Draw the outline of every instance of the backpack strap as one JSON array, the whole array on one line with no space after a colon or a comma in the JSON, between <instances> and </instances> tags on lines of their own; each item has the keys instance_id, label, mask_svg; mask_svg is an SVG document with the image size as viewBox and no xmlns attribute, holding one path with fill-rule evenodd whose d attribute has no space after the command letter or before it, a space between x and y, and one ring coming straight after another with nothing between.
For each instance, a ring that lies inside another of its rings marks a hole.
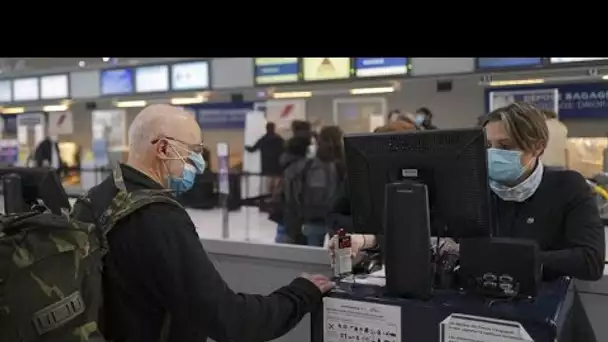
<instances>
[{"instance_id":1,"label":"backpack strap","mask_svg":"<svg viewBox=\"0 0 608 342\"><path fill-rule=\"evenodd\" d=\"M296 197L297 200L300 205L304 204L305 189L306 189L308 180L307 175L308 172L311 168L313 164L314 160L314 158L307 158L307 159L302 169L300 176L300 183L301 187L299 190L300 193Z\"/></svg>"},{"instance_id":2,"label":"backpack strap","mask_svg":"<svg viewBox=\"0 0 608 342\"><path fill-rule=\"evenodd\" d=\"M120 167L116 167L113 171L113 179L117 192L107 209L99 216L99 223L104 235L108 234L117 222L133 213L146 206L155 203L167 203L182 208L184 207L175 199L171 195L171 191L167 190L145 189L128 192L126 188Z\"/></svg>"}]
</instances>

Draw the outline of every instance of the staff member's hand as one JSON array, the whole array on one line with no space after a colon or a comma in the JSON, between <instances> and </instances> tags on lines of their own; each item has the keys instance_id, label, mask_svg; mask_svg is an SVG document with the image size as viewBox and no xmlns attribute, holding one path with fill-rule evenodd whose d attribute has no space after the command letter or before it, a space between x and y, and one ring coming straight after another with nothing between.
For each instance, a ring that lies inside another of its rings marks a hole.
<instances>
[{"instance_id":1,"label":"staff member's hand","mask_svg":"<svg viewBox=\"0 0 608 342\"><path fill-rule=\"evenodd\" d=\"M376 244L376 240L374 235L351 234L351 245L352 257L355 259L362 250L374 247ZM339 236L335 235L330 239L328 248L331 258L333 258L335 254L335 245L338 237Z\"/></svg>"},{"instance_id":2,"label":"staff member's hand","mask_svg":"<svg viewBox=\"0 0 608 342\"><path fill-rule=\"evenodd\" d=\"M312 275L305 273L304 273L299 276L308 280L318 287L318 288L323 294L335 287L335 283L333 282L327 277L323 275L317 274Z\"/></svg>"}]
</instances>

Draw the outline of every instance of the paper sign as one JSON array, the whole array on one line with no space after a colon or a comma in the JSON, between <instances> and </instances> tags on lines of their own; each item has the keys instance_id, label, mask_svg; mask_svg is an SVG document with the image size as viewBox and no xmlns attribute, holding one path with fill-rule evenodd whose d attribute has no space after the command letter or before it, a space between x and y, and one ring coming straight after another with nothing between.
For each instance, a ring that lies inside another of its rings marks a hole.
<instances>
[{"instance_id":1,"label":"paper sign","mask_svg":"<svg viewBox=\"0 0 608 342\"><path fill-rule=\"evenodd\" d=\"M516 341L534 342L530 336L519 322L502 320L483 317L460 314L452 314L440 323L440 342L518 342Z\"/></svg>"},{"instance_id":2,"label":"paper sign","mask_svg":"<svg viewBox=\"0 0 608 342\"><path fill-rule=\"evenodd\" d=\"M343 342L364 341L401 342L401 308L396 306L357 301L326 297L323 301L324 342Z\"/></svg>"},{"instance_id":3,"label":"paper sign","mask_svg":"<svg viewBox=\"0 0 608 342\"><path fill-rule=\"evenodd\" d=\"M73 134L73 119L71 111L65 111L61 112L49 112L49 135L54 136L64 134Z\"/></svg>"}]
</instances>

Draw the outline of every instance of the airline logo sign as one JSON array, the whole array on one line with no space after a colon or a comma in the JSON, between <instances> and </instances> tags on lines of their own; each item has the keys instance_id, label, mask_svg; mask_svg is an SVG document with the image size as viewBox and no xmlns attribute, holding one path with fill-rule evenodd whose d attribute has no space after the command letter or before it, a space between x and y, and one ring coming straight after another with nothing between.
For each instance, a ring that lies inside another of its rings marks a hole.
<instances>
[{"instance_id":1,"label":"airline logo sign","mask_svg":"<svg viewBox=\"0 0 608 342\"><path fill-rule=\"evenodd\" d=\"M291 122L295 120L306 120L306 104L305 100L296 100L271 100L266 102L266 121L275 123L278 133L282 135L287 134L291 129Z\"/></svg>"},{"instance_id":2,"label":"airline logo sign","mask_svg":"<svg viewBox=\"0 0 608 342\"><path fill-rule=\"evenodd\" d=\"M73 119L71 111L66 111L62 112L49 112L49 135L73 134Z\"/></svg>"}]
</instances>

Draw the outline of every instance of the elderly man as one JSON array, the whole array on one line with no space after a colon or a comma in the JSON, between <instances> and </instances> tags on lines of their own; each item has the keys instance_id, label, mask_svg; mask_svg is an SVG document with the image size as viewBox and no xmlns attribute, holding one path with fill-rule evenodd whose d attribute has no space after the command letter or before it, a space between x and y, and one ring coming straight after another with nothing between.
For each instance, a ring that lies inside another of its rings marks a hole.
<instances>
[{"instance_id":1,"label":"elderly man","mask_svg":"<svg viewBox=\"0 0 608 342\"><path fill-rule=\"evenodd\" d=\"M322 294L332 287L333 283L325 277L304 275L267 296L240 294L233 292L224 281L204 251L194 225L186 211L178 205L167 203L154 203L140 209L117 223L108 236L110 248L105 260L104 288L105 304L103 333L114 342L146 342L162 340L172 342L206 341L208 336L217 341L265 341L277 338L290 330L321 300ZM202 150L201 133L198 125L189 113L179 108L167 105L154 105L141 110L129 128L129 159L120 168L127 192L142 189L169 189L175 192L186 191L192 187L195 174L203 171L206 165L200 154ZM92 205L88 211L83 203L77 204L77 219L89 221L105 210L117 191L114 179L110 177L89 192Z\"/></svg>"}]
</instances>

